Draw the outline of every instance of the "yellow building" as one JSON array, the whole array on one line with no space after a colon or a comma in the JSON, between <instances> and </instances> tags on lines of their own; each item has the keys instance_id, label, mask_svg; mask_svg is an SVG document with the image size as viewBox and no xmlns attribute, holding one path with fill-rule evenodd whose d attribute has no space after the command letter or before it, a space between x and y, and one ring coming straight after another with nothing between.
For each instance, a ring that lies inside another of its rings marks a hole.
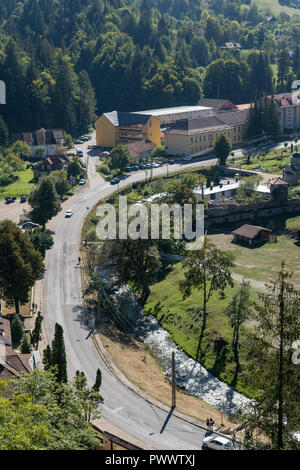
<instances>
[{"instance_id":1,"label":"yellow building","mask_svg":"<svg viewBox=\"0 0 300 470\"><path fill-rule=\"evenodd\" d=\"M156 117L149 115L115 111L103 114L96 120L96 142L97 146L112 148L119 144L126 144L137 141L148 140L152 142L157 146L161 144L160 120Z\"/></svg>"},{"instance_id":2,"label":"yellow building","mask_svg":"<svg viewBox=\"0 0 300 470\"><path fill-rule=\"evenodd\" d=\"M164 137L165 145L167 154L172 155L187 155L194 156L203 155L213 151L216 139L219 135L224 134L228 137L233 148L238 147L243 140L244 129L248 114L248 110L244 111L240 111L228 112L212 116L194 119L187 119L176 123L165 132Z\"/></svg>"}]
</instances>

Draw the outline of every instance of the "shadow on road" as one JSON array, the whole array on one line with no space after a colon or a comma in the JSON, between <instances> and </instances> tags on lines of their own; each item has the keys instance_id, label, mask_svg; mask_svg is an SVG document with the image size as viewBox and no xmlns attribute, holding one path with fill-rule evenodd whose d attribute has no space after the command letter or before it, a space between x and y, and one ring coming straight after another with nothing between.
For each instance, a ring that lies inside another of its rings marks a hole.
<instances>
[{"instance_id":1,"label":"shadow on road","mask_svg":"<svg viewBox=\"0 0 300 470\"><path fill-rule=\"evenodd\" d=\"M168 423L171 418L175 408L173 407L172 406L165 421L161 429L160 433L161 435L164 431Z\"/></svg>"}]
</instances>

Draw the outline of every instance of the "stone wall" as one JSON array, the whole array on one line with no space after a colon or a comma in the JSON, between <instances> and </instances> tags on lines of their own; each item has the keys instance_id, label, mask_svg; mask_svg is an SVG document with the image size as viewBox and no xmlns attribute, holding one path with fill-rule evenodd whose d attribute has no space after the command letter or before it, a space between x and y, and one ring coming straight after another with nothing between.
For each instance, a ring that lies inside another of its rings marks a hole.
<instances>
[{"instance_id":1,"label":"stone wall","mask_svg":"<svg viewBox=\"0 0 300 470\"><path fill-rule=\"evenodd\" d=\"M224 204L220 203L215 206L210 208L205 211L205 228L208 229L223 225L238 223L241 225L248 222L253 223L258 219L263 219L274 216L300 213L300 199L292 199L283 204L279 204L273 201L264 202L259 204Z\"/></svg>"}]
</instances>

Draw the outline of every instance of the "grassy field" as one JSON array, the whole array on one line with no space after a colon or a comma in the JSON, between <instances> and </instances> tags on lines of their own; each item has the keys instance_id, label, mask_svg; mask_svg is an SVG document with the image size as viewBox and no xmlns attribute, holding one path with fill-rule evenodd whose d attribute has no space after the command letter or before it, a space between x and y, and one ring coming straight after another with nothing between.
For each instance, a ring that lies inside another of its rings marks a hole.
<instances>
[{"instance_id":1,"label":"grassy field","mask_svg":"<svg viewBox=\"0 0 300 470\"><path fill-rule=\"evenodd\" d=\"M245 379L245 372L247 368L246 347L242 334L240 356L243 369L236 380L234 380L235 366L231 344L232 338L232 330L225 312L227 306L238 289L238 283L232 288L228 287L225 292L225 298L220 298L219 294L214 295L209 303L207 327L202 343L202 356L199 355L199 339L201 332L201 314L202 292L193 291L192 295L184 300L179 289L179 282L183 277L182 263L178 263L166 266L161 278L151 286L151 292L144 310L155 316L159 322L168 332L177 345L193 358L198 360L213 374L242 392L251 395ZM251 294L252 300L257 300L257 291L253 288L264 289L265 283L276 279L282 261L284 260L288 269L294 272L293 281L296 287L300 289L300 247L290 234L286 233L277 237L277 243L268 243L257 248L251 248L232 243L232 235L222 234L211 235L210 239L222 250L231 251L235 258L235 265L233 269L233 275L239 280L246 277L252 280ZM295 217L286 221L286 228L292 231L300 230L300 217ZM220 353L215 350L214 341L221 336L226 342L226 346ZM253 321L249 318L248 327L253 326Z\"/></svg>"},{"instance_id":2,"label":"grassy field","mask_svg":"<svg viewBox=\"0 0 300 470\"><path fill-rule=\"evenodd\" d=\"M208 312L207 327L201 344L202 354L199 353L199 339L201 332L201 315L202 293L194 291L191 296L184 300L178 286L178 282L183 278L182 263L177 263L167 266L161 280L151 287L151 292L144 310L155 316L159 322L169 333L174 342L194 359L202 357L200 361L211 373L245 393L250 394L244 379L243 370L236 381L234 380L235 364L231 347L232 331L227 316L223 313L239 286L226 288L224 300L217 293L213 296L208 306ZM215 351L214 341L221 336L226 342L226 347L220 352ZM245 348L242 342L240 354L241 363L246 364L246 355ZM256 298L255 292L251 291L252 300Z\"/></svg>"},{"instance_id":3,"label":"grassy field","mask_svg":"<svg viewBox=\"0 0 300 470\"><path fill-rule=\"evenodd\" d=\"M3 188L0 188L0 199L4 199L8 196L16 197L20 197L22 195L29 195L32 190L34 186L33 178L34 176L32 169L28 169L16 172L18 179L13 183Z\"/></svg>"},{"instance_id":4,"label":"grassy field","mask_svg":"<svg viewBox=\"0 0 300 470\"><path fill-rule=\"evenodd\" d=\"M256 3L259 9L264 10L267 8L269 8L275 16L276 15L280 14L280 12L284 12L290 15L296 14L300 14L300 10L299 9L291 8L287 6L281 5L279 4L278 0L254 0L254 3Z\"/></svg>"},{"instance_id":5,"label":"grassy field","mask_svg":"<svg viewBox=\"0 0 300 470\"><path fill-rule=\"evenodd\" d=\"M267 243L260 247L252 248L232 243L232 235L218 234L210 237L213 242L220 248L224 250L229 250L235 255L235 265L234 272L242 276L246 276L247 278L262 282L266 282L269 280L275 279L283 260L285 261L287 268L294 272L294 281L296 286L300 289L300 248L297 241L287 234L282 235L277 238L277 242ZM300 217L287 220L287 228L291 230L300 230Z\"/></svg>"}]
</instances>

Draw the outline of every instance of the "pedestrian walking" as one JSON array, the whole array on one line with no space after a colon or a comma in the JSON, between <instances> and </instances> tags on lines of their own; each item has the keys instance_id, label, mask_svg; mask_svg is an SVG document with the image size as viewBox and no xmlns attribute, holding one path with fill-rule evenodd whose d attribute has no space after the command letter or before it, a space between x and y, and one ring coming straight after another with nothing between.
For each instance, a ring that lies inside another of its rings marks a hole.
<instances>
[{"instance_id":1,"label":"pedestrian walking","mask_svg":"<svg viewBox=\"0 0 300 470\"><path fill-rule=\"evenodd\" d=\"M211 429L210 428L210 420L208 417L206 421L207 430Z\"/></svg>"},{"instance_id":2,"label":"pedestrian walking","mask_svg":"<svg viewBox=\"0 0 300 470\"><path fill-rule=\"evenodd\" d=\"M210 430L213 431L213 429L214 421L211 417L209 421L210 421Z\"/></svg>"},{"instance_id":3,"label":"pedestrian walking","mask_svg":"<svg viewBox=\"0 0 300 470\"><path fill-rule=\"evenodd\" d=\"M81 259L82 258L78 257L78 263L80 266Z\"/></svg>"}]
</instances>

